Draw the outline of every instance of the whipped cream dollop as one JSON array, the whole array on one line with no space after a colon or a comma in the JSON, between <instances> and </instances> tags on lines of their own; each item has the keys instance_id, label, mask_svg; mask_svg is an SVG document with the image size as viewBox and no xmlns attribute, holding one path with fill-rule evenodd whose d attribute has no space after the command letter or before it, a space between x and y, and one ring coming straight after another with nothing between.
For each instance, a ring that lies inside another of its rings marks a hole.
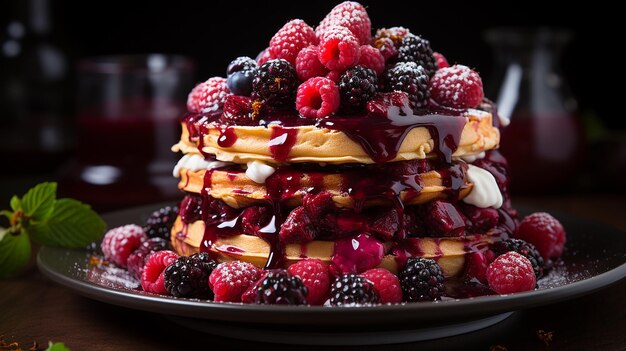
<instances>
[{"instance_id":1,"label":"whipped cream dollop","mask_svg":"<svg viewBox=\"0 0 626 351\"><path fill-rule=\"evenodd\" d=\"M231 163L214 160L206 160L202 155L196 154L186 154L180 159L176 165L173 170L173 176L177 178L180 177L180 172L182 168L185 168L195 172L200 170L207 169L213 169L223 167L229 165Z\"/></svg>"},{"instance_id":2,"label":"whipped cream dollop","mask_svg":"<svg viewBox=\"0 0 626 351\"><path fill-rule=\"evenodd\" d=\"M491 173L479 167L469 164L468 163L467 177L473 184L473 188L469 194L462 200L466 203L474 205L480 208L485 208L492 207L497 209L501 207L503 202L503 198L495 179Z\"/></svg>"},{"instance_id":3,"label":"whipped cream dollop","mask_svg":"<svg viewBox=\"0 0 626 351\"><path fill-rule=\"evenodd\" d=\"M250 179L257 183L261 184L265 183L266 179L270 176L275 172L275 168L266 164L263 162L256 160L247 163L246 176Z\"/></svg>"}]
</instances>

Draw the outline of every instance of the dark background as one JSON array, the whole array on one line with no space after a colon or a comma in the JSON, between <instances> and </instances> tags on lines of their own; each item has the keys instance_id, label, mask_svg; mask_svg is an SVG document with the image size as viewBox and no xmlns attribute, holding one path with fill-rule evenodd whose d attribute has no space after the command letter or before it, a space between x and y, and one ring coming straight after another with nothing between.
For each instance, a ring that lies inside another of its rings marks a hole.
<instances>
[{"instance_id":1,"label":"dark background","mask_svg":"<svg viewBox=\"0 0 626 351\"><path fill-rule=\"evenodd\" d=\"M585 138L594 142L601 141L600 145L584 144L593 161L588 166L589 158L580 160L582 172L588 173L578 184L580 189L609 192L622 188L616 180L621 176L613 174L609 186L588 187L595 181L591 171L597 167L597 154L626 153L624 145L626 123L621 111L622 89L616 89L623 75L618 47L623 44L619 38L619 11L599 4L557 6L538 1L502 2L487 5L476 2L406 1L370 1L361 2L368 8L373 28L404 26L430 40L433 49L444 54L451 63L462 63L480 71L489 93L495 64L492 49L484 39L484 30L495 27L518 27L527 29L550 28L564 28L572 31L573 39L565 48L559 60L561 72L569 88L578 102L578 113L585 128ZM235 57L245 55L254 57L266 47L272 35L290 19L301 18L314 27L338 1L160 1L144 2L132 1L74 2L48 0L52 21L51 40L66 53L72 68L80 58L101 55L139 53L164 53L181 54L195 59L197 66L196 82L212 76L224 76L227 64ZM63 161L47 157L40 158L53 160L53 164L30 178L19 174L20 167L5 167L0 179L0 202L5 203L9 194L25 190L27 184L42 179L56 179L57 166ZM7 24L18 16L25 3L44 0L4 0L0 5L0 39L4 37ZM68 96L74 96L75 77L70 74L67 79ZM22 180L21 187L5 177L8 173ZM617 165L622 169L624 157L619 156ZM68 114L70 119L75 116L70 107ZM622 151L616 151L615 143L621 145ZM606 145L601 140L613 140ZM616 169L613 164L606 169Z\"/></svg>"}]
</instances>

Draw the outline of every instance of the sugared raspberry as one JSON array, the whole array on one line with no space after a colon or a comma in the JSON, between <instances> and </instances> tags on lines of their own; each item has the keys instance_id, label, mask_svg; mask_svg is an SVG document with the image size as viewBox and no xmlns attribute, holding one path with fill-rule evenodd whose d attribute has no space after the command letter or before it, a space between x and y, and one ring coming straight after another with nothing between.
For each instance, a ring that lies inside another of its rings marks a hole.
<instances>
[{"instance_id":1,"label":"sugared raspberry","mask_svg":"<svg viewBox=\"0 0 626 351\"><path fill-rule=\"evenodd\" d=\"M533 244L532 244L520 239L508 239L508 240L496 242L491 246L496 255L500 255L510 251L514 251L529 259L533 267L533 270L537 280L543 276L544 264L544 259Z\"/></svg>"},{"instance_id":2,"label":"sugared raspberry","mask_svg":"<svg viewBox=\"0 0 626 351\"><path fill-rule=\"evenodd\" d=\"M142 227L134 224L127 225L111 229L105 234L101 244L101 248L105 259L123 268L127 268L127 259L135 250L139 248L142 243L148 239Z\"/></svg>"},{"instance_id":3,"label":"sugared raspberry","mask_svg":"<svg viewBox=\"0 0 626 351\"><path fill-rule=\"evenodd\" d=\"M296 98L296 108L302 116L312 118L320 118L332 115L338 110L340 103L340 99L339 90L334 81L324 77L314 77L301 84L298 88Z\"/></svg>"},{"instance_id":4,"label":"sugared raspberry","mask_svg":"<svg viewBox=\"0 0 626 351\"><path fill-rule=\"evenodd\" d=\"M297 262L289 266L288 270L291 275L300 277L307 288L308 289L307 302L312 305L322 305L328 298L330 286L330 277L328 267L324 262L318 259L306 259Z\"/></svg>"},{"instance_id":5,"label":"sugared raspberry","mask_svg":"<svg viewBox=\"0 0 626 351\"><path fill-rule=\"evenodd\" d=\"M259 53L256 58L257 65L260 66L272 59L276 59L273 57L272 57L269 47Z\"/></svg>"},{"instance_id":6,"label":"sugared raspberry","mask_svg":"<svg viewBox=\"0 0 626 351\"><path fill-rule=\"evenodd\" d=\"M281 59L272 59L261 65L256 76L253 81L253 91L254 95L272 106L289 106L293 104L297 87L299 82L294 68L288 61Z\"/></svg>"},{"instance_id":7,"label":"sugared raspberry","mask_svg":"<svg viewBox=\"0 0 626 351\"><path fill-rule=\"evenodd\" d=\"M149 239L141 244L139 248L135 250L132 254L128 256L127 263L127 269L130 274L137 279L141 279L142 274L147 256L153 252L165 250L169 247L168 240L162 239L164 238L155 237Z\"/></svg>"},{"instance_id":8,"label":"sugared raspberry","mask_svg":"<svg viewBox=\"0 0 626 351\"><path fill-rule=\"evenodd\" d=\"M385 59L382 54L379 50L369 45L362 45L360 48L360 57L357 65L363 66L367 68L372 69L378 75L382 74L385 68Z\"/></svg>"},{"instance_id":9,"label":"sugared raspberry","mask_svg":"<svg viewBox=\"0 0 626 351\"><path fill-rule=\"evenodd\" d=\"M319 47L312 45L308 47L301 50L298 54L296 59L295 66L298 77L301 81L305 81L311 78L325 76L330 71L319 61L318 54Z\"/></svg>"},{"instance_id":10,"label":"sugared raspberry","mask_svg":"<svg viewBox=\"0 0 626 351\"><path fill-rule=\"evenodd\" d=\"M559 221L549 214L544 212L538 212L525 217L520 223L514 236L534 245L546 261L550 259L556 259L560 257L563 251L564 245L566 241L566 234L562 225Z\"/></svg>"},{"instance_id":11,"label":"sugared raspberry","mask_svg":"<svg viewBox=\"0 0 626 351\"><path fill-rule=\"evenodd\" d=\"M455 65L453 66L439 69L430 80L430 94L432 99L437 103L444 106L455 108L475 108L480 104L484 96L482 81L478 73L466 66L462 65Z\"/></svg>"},{"instance_id":12,"label":"sugared raspberry","mask_svg":"<svg viewBox=\"0 0 626 351\"><path fill-rule=\"evenodd\" d=\"M280 241L285 244L292 243L305 243L314 240L317 235L316 227L311 219L304 210L304 207L297 207L289 213L279 232Z\"/></svg>"},{"instance_id":13,"label":"sugared raspberry","mask_svg":"<svg viewBox=\"0 0 626 351\"><path fill-rule=\"evenodd\" d=\"M224 103L223 112L220 118L223 122L232 125L249 126L258 125L258 119L254 118L253 117L252 99L248 97L242 96L232 95L227 97Z\"/></svg>"},{"instance_id":14,"label":"sugared raspberry","mask_svg":"<svg viewBox=\"0 0 626 351\"><path fill-rule=\"evenodd\" d=\"M319 39L331 26L340 26L345 27L350 30L355 37L359 40L360 44L369 44L371 37L371 21L365 9L360 3L347 1L334 7L331 11L320 23L316 29L316 33Z\"/></svg>"},{"instance_id":15,"label":"sugared raspberry","mask_svg":"<svg viewBox=\"0 0 626 351\"><path fill-rule=\"evenodd\" d=\"M141 278L141 285L144 291L164 295L168 294L164 284L164 271L170 264L174 263L179 256L175 252L168 250L161 251L158 251L151 254L146 258L146 263L145 263Z\"/></svg>"},{"instance_id":16,"label":"sugared raspberry","mask_svg":"<svg viewBox=\"0 0 626 351\"><path fill-rule=\"evenodd\" d=\"M419 65L422 66L427 75L430 77L437 71L437 64L428 40L427 40L415 35L410 34L403 37L402 41L398 49L398 61L407 62L414 62Z\"/></svg>"},{"instance_id":17,"label":"sugared raspberry","mask_svg":"<svg viewBox=\"0 0 626 351\"><path fill-rule=\"evenodd\" d=\"M433 52L433 57L434 55L437 65L438 69L445 68L450 66L447 60L441 53L437 52Z\"/></svg>"},{"instance_id":18,"label":"sugared raspberry","mask_svg":"<svg viewBox=\"0 0 626 351\"><path fill-rule=\"evenodd\" d=\"M212 272L209 278L209 285L214 293L214 301L223 302L241 302L242 294L261 277L261 270L250 263L239 261L233 261L219 264Z\"/></svg>"},{"instance_id":19,"label":"sugared raspberry","mask_svg":"<svg viewBox=\"0 0 626 351\"><path fill-rule=\"evenodd\" d=\"M293 65L295 65L297 54L304 48L317 44L317 38L313 29L302 20L296 19L288 22L271 38L269 48L270 54L273 58L286 60Z\"/></svg>"},{"instance_id":20,"label":"sugared raspberry","mask_svg":"<svg viewBox=\"0 0 626 351\"><path fill-rule=\"evenodd\" d=\"M199 84L194 87L188 96L187 103L187 107L190 112L200 113L213 112L222 108L225 97L231 94L228 88L226 79L221 77L213 77L204 82Z\"/></svg>"},{"instance_id":21,"label":"sugared raspberry","mask_svg":"<svg viewBox=\"0 0 626 351\"><path fill-rule=\"evenodd\" d=\"M349 30L344 27L334 26L327 29L320 38L318 55L320 62L326 66L330 70L344 70L358 63L360 56L360 46L358 40L353 36Z\"/></svg>"},{"instance_id":22,"label":"sugared raspberry","mask_svg":"<svg viewBox=\"0 0 626 351\"><path fill-rule=\"evenodd\" d=\"M527 258L515 252L511 251L496 258L489 266L486 274L489 287L495 292L499 294L507 294L526 291L533 290L536 284L536 280L531 263Z\"/></svg>"},{"instance_id":23,"label":"sugared raspberry","mask_svg":"<svg viewBox=\"0 0 626 351\"><path fill-rule=\"evenodd\" d=\"M364 108L365 104L375 96L378 84L378 80L375 71L369 68L362 66L355 66L355 67L348 69L341 77L338 84L340 93L342 109L350 111L351 110L360 110Z\"/></svg>"},{"instance_id":24,"label":"sugared raspberry","mask_svg":"<svg viewBox=\"0 0 626 351\"><path fill-rule=\"evenodd\" d=\"M375 268L364 272L360 275L372 283L380 298L380 303L401 303L403 295L399 280L396 276L388 270L383 268Z\"/></svg>"},{"instance_id":25,"label":"sugared raspberry","mask_svg":"<svg viewBox=\"0 0 626 351\"><path fill-rule=\"evenodd\" d=\"M406 93L413 107L420 107L426 105L429 95L429 90L428 86L429 80L428 76L422 66L417 65L415 62L398 62L387 71L387 91L402 91Z\"/></svg>"}]
</instances>

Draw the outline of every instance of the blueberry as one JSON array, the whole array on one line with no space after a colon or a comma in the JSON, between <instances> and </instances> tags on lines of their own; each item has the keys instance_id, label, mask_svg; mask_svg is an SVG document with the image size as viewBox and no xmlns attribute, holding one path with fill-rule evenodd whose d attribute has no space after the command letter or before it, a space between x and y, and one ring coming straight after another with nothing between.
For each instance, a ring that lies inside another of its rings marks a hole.
<instances>
[{"instance_id":1,"label":"blueberry","mask_svg":"<svg viewBox=\"0 0 626 351\"><path fill-rule=\"evenodd\" d=\"M252 83L257 71L256 69L249 69L235 72L228 77L227 81L227 85L229 89L233 94L243 96L250 96L252 89Z\"/></svg>"},{"instance_id":2,"label":"blueberry","mask_svg":"<svg viewBox=\"0 0 626 351\"><path fill-rule=\"evenodd\" d=\"M228 65L226 74L229 76L234 73L240 71L252 69L256 69L257 65L256 61L248 56L242 56L235 59Z\"/></svg>"}]
</instances>

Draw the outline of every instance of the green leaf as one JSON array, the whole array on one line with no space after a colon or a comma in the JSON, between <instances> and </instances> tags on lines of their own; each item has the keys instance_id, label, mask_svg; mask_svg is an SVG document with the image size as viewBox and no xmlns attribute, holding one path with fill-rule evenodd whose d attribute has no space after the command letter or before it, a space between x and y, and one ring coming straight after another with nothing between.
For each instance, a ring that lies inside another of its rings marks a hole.
<instances>
[{"instance_id":1,"label":"green leaf","mask_svg":"<svg viewBox=\"0 0 626 351\"><path fill-rule=\"evenodd\" d=\"M73 199L61 199L56 201L51 214L47 221L39 222L34 222L25 229L31 236L33 240L43 245L71 248L83 248L92 242L100 239L106 227L105 223L95 211L89 206Z\"/></svg>"},{"instance_id":2,"label":"green leaf","mask_svg":"<svg viewBox=\"0 0 626 351\"><path fill-rule=\"evenodd\" d=\"M10 201L10 205L13 211L18 211L20 208L21 210L21 201L18 196L14 195L11 199Z\"/></svg>"},{"instance_id":3,"label":"green leaf","mask_svg":"<svg viewBox=\"0 0 626 351\"><path fill-rule=\"evenodd\" d=\"M23 197L21 201L21 207L25 214L35 221L43 221L49 218L54 206L57 188L57 184L53 182L46 182L37 185L29 190Z\"/></svg>"},{"instance_id":4,"label":"green leaf","mask_svg":"<svg viewBox=\"0 0 626 351\"><path fill-rule=\"evenodd\" d=\"M0 211L0 216L4 216L8 219L11 220L11 219L13 216L13 212L7 210L4 210Z\"/></svg>"},{"instance_id":5,"label":"green leaf","mask_svg":"<svg viewBox=\"0 0 626 351\"><path fill-rule=\"evenodd\" d=\"M11 276L18 272L29 260L31 253L31 246L30 241L26 233L23 231L17 235L9 233L8 229L1 228L0 231L0 278L6 278Z\"/></svg>"},{"instance_id":6,"label":"green leaf","mask_svg":"<svg viewBox=\"0 0 626 351\"><path fill-rule=\"evenodd\" d=\"M50 341L47 349L43 351L71 351L70 349L66 347L63 343L54 343Z\"/></svg>"}]
</instances>

